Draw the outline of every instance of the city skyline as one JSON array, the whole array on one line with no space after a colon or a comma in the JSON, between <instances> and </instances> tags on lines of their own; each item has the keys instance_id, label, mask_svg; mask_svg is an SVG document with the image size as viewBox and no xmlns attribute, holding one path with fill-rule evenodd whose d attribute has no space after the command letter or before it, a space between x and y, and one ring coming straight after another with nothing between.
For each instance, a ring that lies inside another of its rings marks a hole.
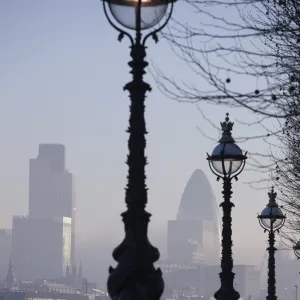
<instances>
[{"instance_id":1,"label":"city skyline","mask_svg":"<svg viewBox=\"0 0 300 300\"><path fill-rule=\"evenodd\" d=\"M213 208L218 209L215 197L209 182L204 173L201 169L196 169L192 174L187 182L181 197L181 201L179 203L176 218L185 219L184 215L188 215L189 211L193 213L193 216L191 218L201 219L201 216L204 216L204 219L210 219L205 217L207 214L203 213L203 202L201 206L201 201L194 201L197 199L207 199L208 196L212 198L212 201L206 202L209 204L208 209L209 214L219 225L219 213ZM44 170L51 169L51 162L50 164L45 161L45 158L52 152L50 151L44 150L48 148L44 148L43 153L39 153L36 159L30 159L30 166L36 164L37 161L43 162L42 165ZM52 146L57 146L62 148L63 150L61 153L64 153L65 149L64 145L55 143L51 143L47 144L44 143L39 146L40 150L44 146L50 145L50 150ZM196 184L200 177L204 177L204 181L201 179L204 183L204 186L207 185L206 189L202 189ZM196 186L197 192L193 191L192 196L189 200L188 194L192 192L189 186ZM190 210L186 208L188 207L183 207L186 203L188 199L187 203L197 206ZM64 164L64 159L59 159L59 160L63 166ZM200 215L195 214L198 208ZM57 168L60 164L55 163ZM201 193L201 197L196 196ZM46 209L42 206L41 206L42 210ZM56 169L55 174L59 173ZM32 213L32 216L35 216L35 213ZM202 227L202 224L197 224L201 227ZM59 169L63 170L62 166ZM201 252L204 249L200 248ZM161 249L162 254L164 249ZM55 152L59 154L59 151ZM204 194L206 197L203 198ZM64 157L64 154L61 156ZM22 219L23 217L19 217ZM30 215L30 208L29 213Z\"/></svg>"},{"instance_id":2,"label":"city skyline","mask_svg":"<svg viewBox=\"0 0 300 300\"><path fill-rule=\"evenodd\" d=\"M178 218L182 220L191 218L192 219L199 219L197 221L201 219L201 216L206 216L204 219L208 220L212 218L216 221L218 221L218 213L217 211L207 219L207 213L196 215L195 210L199 209L203 210L203 199L205 200L204 203L206 202L210 205L207 212L213 212L212 208L217 208L213 191L209 189L211 189L210 184L203 171L199 169L197 169L192 172L192 174L189 178L182 194L181 200L179 204L176 218ZM191 199L187 199L189 194L191 194L191 188L193 191ZM210 195L212 201L207 201L207 196ZM192 204L193 208L186 206L186 203ZM27 217L22 216L16 218L23 219ZM207 190L203 188L203 184L206 185ZM1 229L4 231L9 231L9 229ZM38 251L37 253L33 253L33 257L37 255ZM234 263L238 266L242 264L239 263ZM202 246L199 251L203 251ZM182 218L183 214L187 217ZM259 261L261 261L261 257L259 257ZM192 215L189 215L189 212L192 213ZM48 239L49 234L47 234L47 239ZM197 191L195 193L195 186ZM201 227L203 225L197 224ZM20 227L24 229L23 225ZM47 240L46 240L44 241L45 245ZM56 144L49 144L52 145L58 145ZM196 228L196 231L200 228ZM46 143L42 145L47 145ZM200 181L198 180L200 176ZM202 203L202 205L198 205ZM36 226L33 227L37 228Z\"/></svg>"}]
</instances>

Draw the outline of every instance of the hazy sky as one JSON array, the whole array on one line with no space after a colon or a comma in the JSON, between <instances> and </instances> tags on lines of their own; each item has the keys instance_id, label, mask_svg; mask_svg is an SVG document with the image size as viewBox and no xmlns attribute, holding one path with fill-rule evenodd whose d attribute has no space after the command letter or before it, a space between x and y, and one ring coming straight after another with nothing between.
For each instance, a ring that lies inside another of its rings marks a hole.
<instances>
[{"instance_id":1,"label":"hazy sky","mask_svg":"<svg viewBox=\"0 0 300 300\"><path fill-rule=\"evenodd\" d=\"M0 176L1 180L0 197L2 202L0 226L10 226L11 215L28 213L28 176L29 158L36 157L39 143L56 142L66 144L68 168L75 176L78 219L77 226L79 240L87 242L93 238L106 237L111 234L121 236L123 231L119 214L124 208L124 188L127 168L124 163L127 151L127 142L128 96L121 88L130 78L127 63L130 55L126 39L121 44L117 40L117 33L109 25L102 12L102 3L98 0L0 0L0 99L1 103L0 116ZM149 131L147 148L149 163L147 169L149 192L148 210L153 213L152 227L163 230L167 220L174 218L184 187L195 168L202 168L206 173L215 191L218 201L221 200L221 183L216 182L207 165L206 156L214 147L212 141L206 139L197 131L196 126L204 128L208 135L218 138L217 133L204 121L194 105L176 103L162 95L155 87L152 78L147 76L154 89L147 97L147 127ZM256 191L242 184L243 180L258 179L257 174L245 172L235 184L233 200L236 204L233 215L235 254L240 261L260 263L265 246L266 236L258 224L256 215L267 203L266 191ZM156 45L150 40L148 57L174 77L195 81L195 77L172 53L166 42L162 41ZM228 108L201 106L216 123L223 120ZM232 117L247 118L249 114L241 110L231 111ZM176 15L187 20L194 15L182 15L186 11L181 8L179 16L180 3L175 10ZM260 142L251 142L249 149L260 149ZM242 129L236 128L236 135L243 134ZM253 255L255 247L258 255Z\"/></svg>"}]
</instances>

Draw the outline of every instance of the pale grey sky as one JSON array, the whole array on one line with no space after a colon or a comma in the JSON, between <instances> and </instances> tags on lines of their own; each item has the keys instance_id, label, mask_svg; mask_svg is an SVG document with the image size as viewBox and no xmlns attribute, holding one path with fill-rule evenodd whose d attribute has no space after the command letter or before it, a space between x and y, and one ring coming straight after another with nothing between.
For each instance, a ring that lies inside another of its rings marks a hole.
<instances>
[{"instance_id":1,"label":"pale grey sky","mask_svg":"<svg viewBox=\"0 0 300 300\"><path fill-rule=\"evenodd\" d=\"M127 168L124 163L127 154L126 133L129 100L126 92L121 89L129 79L129 55L128 42L117 42L117 33L108 24L102 10L102 3L98 0L1 0L0 5L0 35L1 39L0 56L0 137L1 141L0 156L0 198L2 202L0 226L10 226L11 215L26 214L28 205L28 174L29 158L36 157L39 143L56 142L65 144L67 153L67 167L75 176L78 220L77 227L79 240L86 242L93 237L103 237L113 234L121 237L123 230L119 215L124 208L124 189ZM177 103L168 99L156 90L152 77L146 76L153 88L147 99L148 154L149 162L147 169L149 193L148 209L153 215L151 226L157 230L164 227L168 219L174 218L185 185L195 168L201 168L205 171L215 191L216 197L221 201L221 183L216 182L207 165L206 152L213 150L214 144L200 135L195 126L205 128L207 134L218 138L214 129L210 128L193 105ZM240 177L240 182L234 183L233 200L236 204L233 215L235 254L241 262L260 263L265 246L266 236L258 224L256 215L267 203L266 191L256 191L242 184L243 180L258 179L257 174L244 172ZM166 42L162 41L156 45L150 40L148 57L170 74L194 82L198 79L173 55ZM216 123L223 120L228 108L201 106ZM239 110L230 110L232 117L249 118L249 113ZM174 9L177 16L187 20L194 15L184 15L185 9L179 11L178 7ZM251 142L249 150L260 149L262 142ZM243 129L236 128L236 135L243 134Z\"/></svg>"}]
</instances>

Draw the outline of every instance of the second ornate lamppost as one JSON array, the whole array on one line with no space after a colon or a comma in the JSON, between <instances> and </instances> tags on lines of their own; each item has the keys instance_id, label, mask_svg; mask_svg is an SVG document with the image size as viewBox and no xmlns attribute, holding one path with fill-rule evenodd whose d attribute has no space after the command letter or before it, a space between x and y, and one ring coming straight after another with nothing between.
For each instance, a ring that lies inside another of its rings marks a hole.
<instances>
[{"instance_id":1,"label":"second ornate lamppost","mask_svg":"<svg viewBox=\"0 0 300 300\"><path fill-rule=\"evenodd\" d=\"M236 300L240 298L239 293L234 288L234 280L232 250L232 229L231 222L232 224L231 210L234 205L231 201L232 189L232 180L233 178L237 180L237 176L243 171L247 157L237 145L236 145L231 133L234 123L229 121L229 113L226 114L225 122L221 122L222 136L218 144L214 149L211 155L208 156L209 165L213 173L217 176L217 180L222 179L223 181L223 194L224 200L220 205L223 209L222 247L221 268L220 278L221 286L214 296L218 300Z\"/></svg>"},{"instance_id":2,"label":"second ornate lamppost","mask_svg":"<svg viewBox=\"0 0 300 300\"><path fill-rule=\"evenodd\" d=\"M266 298L268 300L277 300L276 291L276 287L275 264L275 253L277 249L275 247L275 233L279 231L284 224L286 217L282 212L282 211L276 202L277 193L274 192L273 186L271 190L268 194L269 196L269 202L258 217L261 226L265 232L267 231L269 235L269 246L267 249L269 253L268 266L268 294Z\"/></svg>"},{"instance_id":3,"label":"second ornate lamppost","mask_svg":"<svg viewBox=\"0 0 300 300\"><path fill-rule=\"evenodd\" d=\"M150 215L145 209L147 202L147 191L145 169L147 162L145 151L146 143L145 104L146 93L151 91L151 86L142 79L148 64L145 60L146 54L146 42L150 36L157 42L157 33L166 25L172 14L174 0L103 0L103 6L105 14L109 22L119 33L119 42L125 36L129 39L132 59L128 64L131 68L132 80L123 88L130 93L130 113L128 130L129 136L128 145L129 153L127 157L128 172L125 199L127 210L122 214L125 230L125 237L121 244L113 251L113 257L119 264L114 268L110 267L107 285L108 293L112 299L125 300L139 300L143 299L152 300L158 300L162 294L164 286L161 270L154 267L154 262L159 259L159 251L149 243L147 234ZM135 35L130 34L131 29ZM142 34L146 29L146 35Z\"/></svg>"}]
</instances>

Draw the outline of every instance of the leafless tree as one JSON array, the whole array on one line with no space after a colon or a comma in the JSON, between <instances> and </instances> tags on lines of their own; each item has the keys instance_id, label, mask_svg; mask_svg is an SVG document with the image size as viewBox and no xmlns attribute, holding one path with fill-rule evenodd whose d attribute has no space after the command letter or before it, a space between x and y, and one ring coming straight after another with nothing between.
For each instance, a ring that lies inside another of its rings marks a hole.
<instances>
[{"instance_id":1,"label":"leafless tree","mask_svg":"<svg viewBox=\"0 0 300 300\"><path fill-rule=\"evenodd\" d=\"M263 135L239 137L238 142L259 138L270 145L270 153L253 153L248 168L258 169L272 173L271 179L280 191L279 197L288 216L286 238L291 238L290 232L300 232L300 188L299 184L300 168L300 36L300 0L185 0L185 5L191 9L197 16L196 24L189 24L173 19L168 31L164 34L178 58L184 61L191 71L199 84L192 82L187 82L180 78L174 78L154 65L153 72L160 90L170 98L180 102L197 103L199 111L204 119L206 114L201 110L201 101L214 105L224 105L228 107L242 107L248 109L257 115L257 121L250 125L259 124L265 129ZM264 125L271 120L274 125L271 129ZM263 165L259 157L263 157L268 162ZM207 119L211 126L215 126L213 122Z\"/></svg>"},{"instance_id":2,"label":"leafless tree","mask_svg":"<svg viewBox=\"0 0 300 300\"><path fill-rule=\"evenodd\" d=\"M178 101L187 102L198 102L205 101L212 104L223 104L230 107L244 107L265 117L285 118L291 112L284 109L290 97L285 90L291 79L291 74L300 72L294 62L295 56L299 57L298 33L294 28L298 26L297 5L298 0L287 0L283 5L281 0L270 1L264 0L186 0L185 2L197 15L197 25L193 26L174 19L164 36L169 42L173 50L179 58L186 62L198 80L199 85L177 80L165 72L154 66L158 86L167 96ZM247 86L243 85L242 90L240 88L242 81L247 82ZM200 80L206 84L200 84Z\"/></svg>"}]
</instances>

